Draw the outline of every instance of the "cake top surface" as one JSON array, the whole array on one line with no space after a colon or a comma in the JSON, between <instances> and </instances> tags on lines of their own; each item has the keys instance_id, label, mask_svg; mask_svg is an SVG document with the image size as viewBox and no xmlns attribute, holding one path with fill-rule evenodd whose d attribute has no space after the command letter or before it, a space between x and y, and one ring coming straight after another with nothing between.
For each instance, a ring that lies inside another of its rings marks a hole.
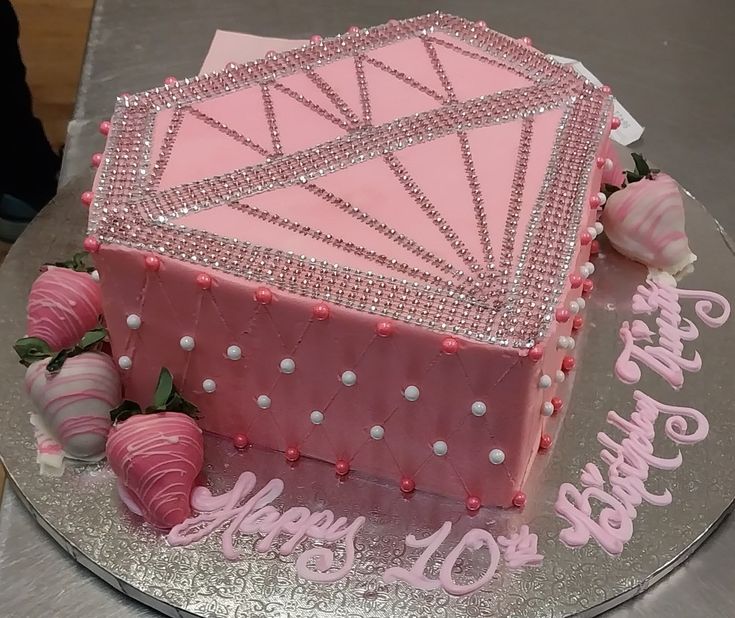
<instances>
[{"instance_id":1,"label":"cake top surface","mask_svg":"<svg viewBox=\"0 0 735 618\"><path fill-rule=\"evenodd\" d=\"M438 13L313 41L306 46L243 65L229 65L224 71L187 79L118 100L91 205L89 232L104 243L120 244L218 270L290 292L412 323L429 329L505 346L528 347L544 336L571 266L590 172L611 113L611 97L530 46L463 19Z\"/></svg>"}]
</instances>

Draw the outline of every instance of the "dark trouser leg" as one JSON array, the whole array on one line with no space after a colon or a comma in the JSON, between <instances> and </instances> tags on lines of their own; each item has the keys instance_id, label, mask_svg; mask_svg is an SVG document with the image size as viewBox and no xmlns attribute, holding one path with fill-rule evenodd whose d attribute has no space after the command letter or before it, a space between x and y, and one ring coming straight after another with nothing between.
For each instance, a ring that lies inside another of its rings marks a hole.
<instances>
[{"instance_id":1,"label":"dark trouser leg","mask_svg":"<svg viewBox=\"0 0 735 618\"><path fill-rule=\"evenodd\" d=\"M9 195L30 205L38 211L55 195L60 159L53 151L47 139L41 122L33 115L31 95L25 80L26 73L18 46L19 26L17 18L9 0L0 0L0 83L2 87L2 109L0 117L0 196Z\"/></svg>"}]
</instances>

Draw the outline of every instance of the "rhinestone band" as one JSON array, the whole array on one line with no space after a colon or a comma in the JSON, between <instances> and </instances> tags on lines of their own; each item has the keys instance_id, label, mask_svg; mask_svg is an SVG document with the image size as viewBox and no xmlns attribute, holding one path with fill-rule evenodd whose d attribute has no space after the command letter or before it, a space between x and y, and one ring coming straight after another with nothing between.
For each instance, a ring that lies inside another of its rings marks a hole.
<instances>
[{"instance_id":1,"label":"rhinestone band","mask_svg":"<svg viewBox=\"0 0 735 618\"><path fill-rule=\"evenodd\" d=\"M272 285L283 290L482 341L525 348L545 334L568 273L583 209L589 174L611 112L611 97L533 48L456 17L433 14L328 39L244 65L229 65L225 71L188 79L118 101L90 215L89 231L101 241L138 248ZM386 164L411 198L447 241L461 264L451 264L409 236L409 230L400 232L315 184L318 178L374 158ZM397 151L457 133L483 254L475 257L395 156ZM312 257L222 237L178 225L178 216L223 205L374 262L385 273L363 272ZM389 238L413 256L411 264L248 205L247 197L287 186L300 186ZM521 133L507 217L497 262L490 245L484 201L467 135L476 128L520 120ZM160 184L183 121L189 115L263 156L263 163L217 176L161 190ZM528 87L459 101L436 51L438 46L509 71L530 81ZM364 70L366 63L435 99L440 107L373 127L370 93ZM272 144L258 144L200 109L198 103L250 86L260 89ZM288 152L282 144L271 93L277 90L333 124L346 134L298 152ZM525 230L518 230L535 115L561 108L563 113L547 171ZM446 94L441 94L404 73L367 55L369 51L409 38L420 39ZM359 91L360 109L352 109L317 71L322 64L352 57ZM335 113L277 81L281 76L303 72L334 107ZM173 111L158 153L151 152L155 117L165 109ZM524 235L516 264L513 251L518 232Z\"/></svg>"}]
</instances>

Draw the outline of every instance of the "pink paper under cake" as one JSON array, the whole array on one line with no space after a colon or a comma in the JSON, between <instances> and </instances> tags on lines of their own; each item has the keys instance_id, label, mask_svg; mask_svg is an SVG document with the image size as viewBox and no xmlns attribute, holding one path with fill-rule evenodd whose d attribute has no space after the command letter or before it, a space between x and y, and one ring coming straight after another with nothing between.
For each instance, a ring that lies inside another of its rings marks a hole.
<instances>
[{"instance_id":1,"label":"pink paper under cake","mask_svg":"<svg viewBox=\"0 0 735 618\"><path fill-rule=\"evenodd\" d=\"M529 46L459 18L437 14L355 32L119 100L95 186L89 232L101 244L95 257L114 354L124 370L126 396L145 403L161 366L169 367L184 394L202 409L202 428L227 436L245 434L251 443L337 463L341 474L348 468L417 488L509 506L536 452L568 345L590 251L579 237L593 223L600 172L595 163L610 133L611 97Z\"/></svg>"}]
</instances>

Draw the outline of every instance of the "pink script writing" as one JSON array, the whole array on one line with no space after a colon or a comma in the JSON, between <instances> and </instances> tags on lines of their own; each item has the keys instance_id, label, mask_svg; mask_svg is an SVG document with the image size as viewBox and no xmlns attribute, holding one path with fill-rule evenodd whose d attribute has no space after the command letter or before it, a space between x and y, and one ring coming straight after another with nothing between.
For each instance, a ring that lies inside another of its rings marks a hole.
<instances>
[{"instance_id":1,"label":"pink script writing","mask_svg":"<svg viewBox=\"0 0 735 618\"><path fill-rule=\"evenodd\" d=\"M658 283L649 279L646 285L639 285L632 299L632 309L634 314L647 314L658 313L656 320L658 343L653 345L654 332L642 320L624 321L618 333L625 347L615 364L615 373L620 380L628 384L636 384L642 376L639 363L648 367L667 381L673 388L680 389L684 382L684 372L698 372L703 364L697 350L690 359L683 356L683 341L695 341L700 333L692 321L681 316L680 298L695 300L695 312L702 322L710 328L718 328L726 322L730 313L730 306L725 298L713 292L680 289ZM711 315L713 304L718 306L719 314L716 318ZM640 342L648 344L641 347Z\"/></svg>"},{"instance_id":2,"label":"pink script writing","mask_svg":"<svg viewBox=\"0 0 735 618\"><path fill-rule=\"evenodd\" d=\"M232 490L215 497L206 487L196 487L192 494L192 506L199 514L174 527L168 535L168 542L175 546L185 546L204 538L219 528L226 526L222 536L222 550L227 559L236 560L241 555L235 548L235 537L239 534L251 535L258 533L264 536L254 545L257 551L264 553L270 550L278 537L283 534L291 537L278 548L280 555L290 555L305 538L331 543L344 540L345 545L345 557L343 566L333 571L334 555L330 549L322 546L314 547L303 552L296 561L297 574L307 580L325 583L338 581L352 569L355 556L354 538L365 521L365 517L357 517L349 526L345 517L335 518L331 510L312 512L305 507L293 507L282 513L270 504L281 495L284 487L283 480L273 479L250 498L257 480L252 472L243 472Z\"/></svg>"},{"instance_id":3,"label":"pink script writing","mask_svg":"<svg viewBox=\"0 0 735 618\"><path fill-rule=\"evenodd\" d=\"M386 583L401 581L421 590L431 590L441 588L452 595L463 595L476 591L490 582L496 571L500 560L500 546L504 547L503 556L507 564L512 568L531 565L536 566L542 562L543 556L537 553L537 536L529 532L528 526L523 525L519 532L512 534L509 538L499 537L497 542L488 531L476 528L467 532L441 563L438 579L429 577L425 573L428 563L451 532L452 523L447 520L437 532L419 540L411 533L405 539L406 547L425 549L410 569L399 567L391 567L384 572L383 579ZM458 584L451 574L463 550L477 551L484 547L489 554L489 564L483 575L474 581L464 584Z\"/></svg>"},{"instance_id":4,"label":"pink script writing","mask_svg":"<svg viewBox=\"0 0 735 618\"><path fill-rule=\"evenodd\" d=\"M681 466L683 459L680 451L672 458L657 457L653 452L653 442L655 435L655 424L660 414L666 414L665 435L676 444L695 444L708 436L709 423L702 413L692 408L662 404L640 391L634 391L636 405L629 421L613 411L609 411L607 421L627 436L617 443L603 431L598 434L598 440L604 447L599 456L607 466L607 481L610 487L605 489L605 480L597 465L588 463L581 472L580 482L585 489L581 492L569 482L561 485L555 505L555 511L572 525L562 530L559 538L566 544L573 547L585 546L592 536L610 554L620 554L633 533L633 521L637 515L637 509L643 501L656 506L665 506L671 503L673 495L666 489L660 494L651 493L645 486L651 468L673 470ZM600 503L602 507L597 516L593 515L592 502ZM690 420L694 426L690 432Z\"/></svg>"}]
</instances>

